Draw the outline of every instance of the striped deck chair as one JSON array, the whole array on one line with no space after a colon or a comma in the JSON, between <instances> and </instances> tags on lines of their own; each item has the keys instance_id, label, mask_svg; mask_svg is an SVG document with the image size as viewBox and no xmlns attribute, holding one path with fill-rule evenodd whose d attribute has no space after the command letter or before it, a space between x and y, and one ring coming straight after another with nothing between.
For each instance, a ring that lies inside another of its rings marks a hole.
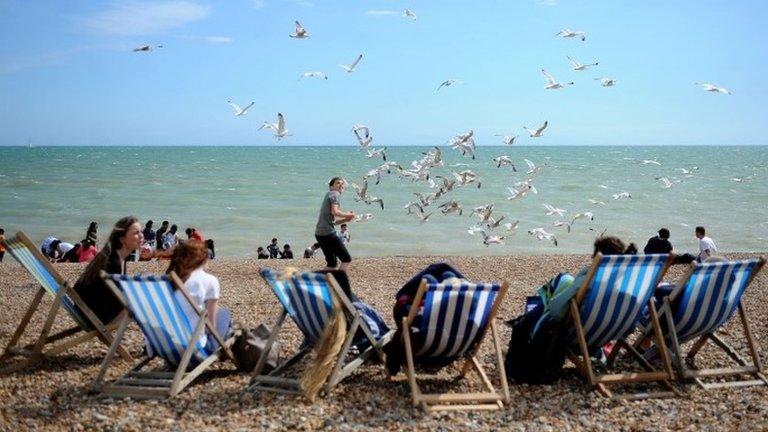
<instances>
[{"instance_id":1,"label":"striped deck chair","mask_svg":"<svg viewBox=\"0 0 768 432\"><path fill-rule=\"evenodd\" d=\"M765 258L725 262L709 262L694 264L669 296L664 298L660 315L662 319L667 342L671 345L675 364L680 379L694 382L702 388L737 387L756 385L768 385L768 381L758 355L757 348L741 299L746 289L765 264ZM715 333L730 320L737 311L739 315L748 351L752 361L751 365L731 346ZM705 346L708 341L723 350L739 366L733 367L699 369L695 367L694 360L697 353ZM705 383L704 378L730 378L744 376L752 379L729 380ZM684 355L681 345L695 340L688 353Z\"/></svg>"},{"instance_id":2,"label":"striped deck chair","mask_svg":"<svg viewBox=\"0 0 768 432\"><path fill-rule=\"evenodd\" d=\"M494 319L509 286L506 282L502 284L458 282L454 284L432 284L423 279L414 298L408 316L402 318L402 326L406 360L406 370L414 405L420 406L427 412L444 410L501 409L510 398L503 362L503 356ZM483 384L485 392L424 394L417 379L416 366L419 361L427 363L430 359L455 360L464 359L458 378L463 378L471 367L476 371ZM478 351L489 327L492 334L495 356L495 365L499 378L499 390L495 389L477 356ZM423 310L418 324L414 323L423 300Z\"/></svg>"},{"instance_id":3,"label":"striped deck chair","mask_svg":"<svg viewBox=\"0 0 768 432\"><path fill-rule=\"evenodd\" d=\"M653 290L666 272L674 257L666 254L652 255L596 255L583 283L575 297L570 301L570 315L575 332L572 343L578 350L568 349L568 357L586 378L591 386L595 386L605 396L623 399L643 399L651 397L666 397L679 395L679 391L669 382L674 377L667 349L660 350L664 370L657 370L625 339L634 330L642 318L646 305L650 311L651 325L658 342L662 337L657 311L652 299ZM617 341L609 357L610 367L622 348L638 361L645 372L631 372L597 375L589 355L594 350L598 350L609 341ZM615 395L608 389L607 385L630 384L641 382L658 382L670 391L650 393L645 392L628 395Z\"/></svg>"},{"instance_id":4,"label":"striped deck chair","mask_svg":"<svg viewBox=\"0 0 768 432\"><path fill-rule=\"evenodd\" d=\"M206 316L206 312L197 308L182 282L175 273L159 276L138 276L112 275L102 272L102 277L130 313L121 320L115 339L94 382L94 388L109 396L140 398L160 398L173 397L179 393L212 364L223 357L236 361L230 349L235 340L236 334L226 339L218 334L214 326ZM135 320L144 336L147 354L124 374L113 382L105 383L104 377L114 357L115 349L124 336L131 319ZM201 318L193 328L174 291L181 292L189 303L198 313ZM208 352L198 339L206 328L210 337L214 337L220 346L213 352ZM163 360L161 367L150 370L144 370L154 358Z\"/></svg>"},{"instance_id":5,"label":"striped deck chair","mask_svg":"<svg viewBox=\"0 0 768 432\"><path fill-rule=\"evenodd\" d=\"M264 267L260 270L260 274L272 289L282 306L282 310L253 373L249 386L250 390L263 390L281 393L302 394L298 379L286 376L287 370L309 353L321 336L333 313L333 295L338 300L341 312L345 315L348 325L347 336L337 357L333 370L323 388L326 394L338 383L353 372L374 354L383 362L385 357L382 349L391 339L394 332L389 332L376 339L360 312L354 306L332 275L319 273L295 273L289 277L272 269ZM277 340L281 331L286 317L290 317L306 339L299 350L267 374L262 373L270 349ZM363 332L370 345L356 355L351 355L352 343L358 329Z\"/></svg>"},{"instance_id":6,"label":"striped deck chair","mask_svg":"<svg viewBox=\"0 0 768 432\"><path fill-rule=\"evenodd\" d=\"M104 325L61 276L41 252L23 232L18 232L14 237L5 240L6 249L39 283L40 287L17 328L0 356L0 374L10 373L30 366L61 353L94 337L98 338L108 346L112 343L111 331L116 328L116 324ZM24 345L18 345L34 314L40 308L43 296L47 293L54 299L48 311L42 330L34 342ZM51 330L60 307L75 321L75 326L51 335ZM118 346L120 355L127 360L131 359L130 353Z\"/></svg>"}]
</instances>

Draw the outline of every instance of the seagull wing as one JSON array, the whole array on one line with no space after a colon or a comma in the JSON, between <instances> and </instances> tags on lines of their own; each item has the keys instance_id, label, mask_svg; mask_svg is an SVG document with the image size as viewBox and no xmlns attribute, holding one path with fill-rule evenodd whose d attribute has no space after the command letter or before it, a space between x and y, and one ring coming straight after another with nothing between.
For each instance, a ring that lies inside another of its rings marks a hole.
<instances>
[{"instance_id":1,"label":"seagull wing","mask_svg":"<svg viewBox=\"0 0 768 432\"><path fill-rule=\"evenodd\" d=\"M548 125L548 121L545 121L541 127L536 130L536 134L541 134L543 131Z\"/></svg>"},{"instance_id":2,"label":"seagull wing","mask_svg":"<svg viewBox=\"0 0 768 432\"><path fill-rule=\"evenodd\" d=\"M541 71L547 80L548 82L548 84L556 84L556 82L553 76L546 71L546 70L542 68Z\"/></svg>"},{"instance_id":3,"label":"seagull wing","mask_svg":"<svg viewBox=\"0 0 768 432\"><path fill-rule=\"evenodd\" d=\"M361 53L356 59L349 67L350 69L354 69L361 60L363 56Z\"/></svg>"},{"instance_id":4,"label":"seagull wing","mask_svg":"<svg viewBox=\"0 0 768 432\"><path fill-rule=\"evenodd\" d=\"M243 111L240 106L235 103L228 101L227 103L232 106L235 111L235 114L237 114Z\"/></svg>"},{"instance_id":5,"label":"seagull wing","mask_svg":"<svg viewBox=\"0 0 768 432\"><path fill-rule=\"evenodd\" d=\"M278 117L277 130L278 134L286 132L285 131L285 121L284 116L280 113L278 113Z\"/></svg>"}]
</instances>

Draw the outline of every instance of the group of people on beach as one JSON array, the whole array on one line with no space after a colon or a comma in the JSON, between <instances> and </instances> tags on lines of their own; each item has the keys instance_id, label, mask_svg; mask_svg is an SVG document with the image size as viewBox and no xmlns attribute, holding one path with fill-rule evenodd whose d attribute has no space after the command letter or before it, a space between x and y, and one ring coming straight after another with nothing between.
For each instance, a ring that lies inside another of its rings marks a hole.
<instances>
[{"instance_id":1,"label":"group of people on beach","mask_svg":"<svg viewBox=\"0 0 768 432\"><path fill-rule=\"evenodd\" d=\"M162 221L161 225L157 230L153 230L154 221L150 219L145 224L143 231L144 239L141 250L141 260L150 259L154 257L161 258L166 258L172 255L172 251L180 242L180 238L178 234L178 225L172 224L167 220ZM215 242L211 239L205 239L204 235L198 228L188 227L185 231L188 240L196 240L204 244L210 259L215 259Z\"/></svg>"},{"instance_id":2,"label":"group of people on beach","mask_svg":"<svg viewBox=\"0 0 768 432\"><path fill-rule=\"evenodd\" d=\"M73 262L88 263L95 257L98 252L96 245L98 240L97 236L98 226L97 222L92 221L89 225L86 231L85 238L74 244L62 240L54 236L49 236L43 239L40 245L41 253L52 262Z\"/></svg>"}]
</instances>

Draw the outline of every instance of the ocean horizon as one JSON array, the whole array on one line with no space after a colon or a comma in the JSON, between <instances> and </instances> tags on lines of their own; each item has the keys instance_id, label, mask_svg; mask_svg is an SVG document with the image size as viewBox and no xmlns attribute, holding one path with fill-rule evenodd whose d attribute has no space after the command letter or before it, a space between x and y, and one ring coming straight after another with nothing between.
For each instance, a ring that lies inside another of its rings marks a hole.
<instances>
[{"instance_id":1,"label":"ocean horizon","mask_svg":"<svg viewBox=\"0 0 768 432\"><path fill-rule=\"evenodd\" d=\"M373 214L370 221L350 224L352 239L349 247L353 257L405 255L410 256L440 255L461 256L531 254L590 253L594 237L603 232L635 243L640 247L663 226L670 229L676 252L697 252L694 226L704 225L721 252L764 252L768 233L768 180L768 154L759 146L604 146L552 145L478 146L475 161L442 144L445 166L432 168L431 179L470 168L482 178L482 187L466 186L450 192L424 210L435 213L423 224L402 208L419 193L432 192L426 182L409 182L393 173L383 175L380 184L369 183L369 193L384 199L384 208L355 201L352 187L342 197L341 209ZM147 220L176 222L182 234L186 227L196 227L216 242L217 255L222 258L254 258L257 246L266 246L272 237L291 245L297 258L311 244L319 206L331 177L340 174L350 182L361 183L363 174L384 162L379 158L370 159L355 146L246 145L240 146L0 146L0 224L8 236L21 229L37 242L51 235L73 243L83 238L89 221L98 221L101 245L114 222L124 215L136 215L143 223ZM484 246L482 236L466 233L476 219L469 216L473 207L494 203L494 217L506 218L493 234L504 236L504 244ZM510 202L508 187L528 178L525 158L545 167L532 180L538 192ZM389 145L386 158L407 168L432 146ZM453 198L461 202L464 214L443 215L436 206ZM594 220L576 219L569 234L564 226L552 226L558 220L569 222L576 213L593 212ZM526 231L540 227L555 235L559 243L537 240ZM508 154L518 169L498 168L490 159ZM544 203L567 210L563 219L545 215ZM517 231L506 232L503 222L520 221ZM627 192L632 198L614 200L612 195ZM673 185L665 189L662 177Z\"/></svg>"}]
</instances>

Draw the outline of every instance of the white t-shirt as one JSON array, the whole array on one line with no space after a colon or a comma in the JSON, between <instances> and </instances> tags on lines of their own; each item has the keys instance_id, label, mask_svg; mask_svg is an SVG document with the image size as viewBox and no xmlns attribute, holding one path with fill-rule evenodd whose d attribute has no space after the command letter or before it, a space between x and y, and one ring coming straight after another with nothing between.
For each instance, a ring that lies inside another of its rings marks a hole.
<instances>
[{"instance_id":1,"label":"white t-shirt","mask_svg":"<svg viewBox=\"0 0 768 432\"><path fill-rule=\"evenodd\" d=\"M70 243L65 242L61 242L58 247L57 249L60 257L62 256L74 248L74 245Z\"/></svg>"},{"instance_id":2,"label":"white t-shirt","mask_svg":"<svg viewBox=\"0 0 768 432\"><path fill-rule=\"evenodd\" d=\"M220 295L220 285L218 279L214 276L206 272L201 267L192 272L185 283L185 287L199 310L205 310L205 301L210 300L219 299ZM190 324L193 328L197 325L199 317L189 305L189 303L181 292L176 292L175 294L189 320ZM200 344L205 345L207 341L207 333L204 329L200 337Z\"/></svg>"},{"instance_id":3,"label":"white t-shirt","mask_svg":"<svg viewBox=\"0 0 768 432\"><path fill-rule=\"evenodd\" d=\"M717 255L717 249L715 244L711 238L704 236L699 241L699 247L700 251L699 258L700 261L704 261L708 256L703 251L709 250L709 256Z\"/></svg>"}]
</instances>

